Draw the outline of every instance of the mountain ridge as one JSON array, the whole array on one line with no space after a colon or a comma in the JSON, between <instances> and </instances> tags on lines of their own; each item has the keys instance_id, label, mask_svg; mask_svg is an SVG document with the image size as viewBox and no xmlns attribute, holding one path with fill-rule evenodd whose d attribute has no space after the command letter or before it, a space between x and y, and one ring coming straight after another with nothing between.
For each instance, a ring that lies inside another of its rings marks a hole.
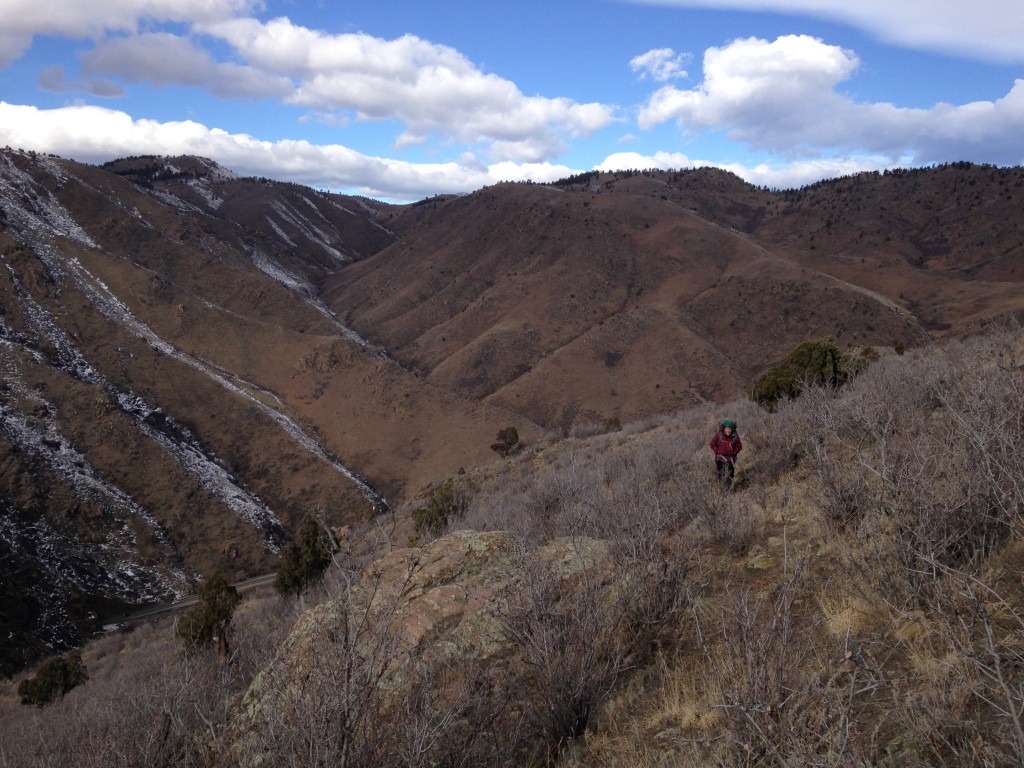
<instances>
[{"instance_id":1,"label":"mountain ridge","mask_svg":"<svg viewBox=\"0 0 1024 768\"><path fill-rule=\"evenodd\" d=\"M758 189L723 171L596 173L550 185L504 183L469 194L399 206L236 175L203 158L127 158L99 167L13 150L0 152L0 327L5 375L0 470L6 593L0 615L16 667L42 651L73 646L108 611L181 593L216 570L238 578L274 569L276 551L309 512L334 525L364 522L385 504L399 507L461 468L488 462L496 430L515 425L525 442L590 424L640 419L743 396L757 376L805 339L833 334L846 349L922 344L949 334L968 333L1003 315L1021 313L1023 223L1018 214L1022 170L960 165L902 174L866 175L788 192ZM61 570L62 559L78 562L90 580ZM53 595L63 595L59 610L46 612ZM116 579L126 562L135 576Z\"/></svg>"}]
</instances>

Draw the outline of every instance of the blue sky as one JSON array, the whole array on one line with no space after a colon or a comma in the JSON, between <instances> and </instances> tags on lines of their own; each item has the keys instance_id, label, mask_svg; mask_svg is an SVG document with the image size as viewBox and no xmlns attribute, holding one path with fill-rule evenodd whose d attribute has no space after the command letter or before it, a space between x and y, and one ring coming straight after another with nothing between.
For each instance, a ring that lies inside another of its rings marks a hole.
<instances>
[{"instance_id":1,"label":"blue sky","mask_svg":"<svg viewBox=\"0 0 1024 768\"><path fill-rule=\"evenodd\" d=\"M723 167L756 184L788 188L859 171L967 160L1007 166L1024 163L1024 5L1017 0L858 0L560 0L484 3L479 0L420 0L335 3L295 0L109 0L0 0L0 143L97 163L131 154L200 154L236 171L397 202L476 189L503 180L552 180L591 169Z\"/></svg>"}]
</instances>

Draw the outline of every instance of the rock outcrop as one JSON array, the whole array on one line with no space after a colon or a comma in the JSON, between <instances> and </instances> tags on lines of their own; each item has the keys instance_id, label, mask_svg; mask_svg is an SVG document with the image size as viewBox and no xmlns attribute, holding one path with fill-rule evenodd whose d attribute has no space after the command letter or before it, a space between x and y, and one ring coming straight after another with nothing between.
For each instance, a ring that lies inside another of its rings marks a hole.
<instances>
[{"instance_id":1,"label":"rock outcrop","mask_svg":"<svg viewBox=\"0 0 1024 768\"><path fill-rule=\"evenodd\" d=\"M419 548L395 550L366 567L350 584L343 584L334 598L302 614L270 667L258 676L246 696L237 725L236 749L244 762L257 763L299 753L298 742L317 740L328 752L343 741L362 754L380 755L408 747L418 717L438 717L454 730L447 739L478 739L481 721L503 733L516 733L509 725L526 719L535 649L530 647L535 634L523 617L538 608L537 595L543 591L545 611L568 618L564 604L594 579L601 591L608 596L610 553L607 542L584 538L555 540L535 551L526 552L514 536L504 532L457 531ZM271 732L280 736L268 743Z\"/></svg>"}]
</instances>

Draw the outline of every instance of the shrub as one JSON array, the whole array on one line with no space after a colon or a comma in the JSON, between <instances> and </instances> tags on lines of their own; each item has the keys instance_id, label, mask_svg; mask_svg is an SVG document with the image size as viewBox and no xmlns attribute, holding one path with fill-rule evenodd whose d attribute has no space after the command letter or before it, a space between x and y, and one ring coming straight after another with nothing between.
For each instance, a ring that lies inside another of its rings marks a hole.
<instances>
[{"instance_id":1,"label":"shrub","mask_svg":"<svg viewBox=\"0 0 1024 768\"><path fill-rule=\"evenodd\" d=\"M442 484L434 488L427 494L425 506L414 510L412 516L417 534L427 533L436 534L445 528L449 520L463 515L467 509L468 503L463 493L454 486L453 478L449 478Z\"/></svg>"},{"instance_id":2,"label":"shrub","mask_svg":"<svg viewBox=\"0 0 1024 768\"><path fill-rule=\"evenodd\" d=\"M500 430L497 434L497 441L489 447L504 458L511 454L519 442L519 437L517 429L513 425Z\"/></svg>"},{"instance_id":3,"label":"shrub","mask_svg":"<svg viewBox=\"0 0 1024 768\"><path fill-rule=\"evenodd\" d=\"M832 337L826 337L820 340L804 342L791 352L784 361L770 369L755 383L750 395L751 399L770 409L780 400L795 398L807 385L841 386L868 364L866 359L842 353Z\"/></svg>"},{"instance_id":4,"label":"shrub","mask_svg":"<svg viewBox=\"0 0 1024 768\"><path fill-rule=\"evenodd\" d=\"M192 652L202 650L216 641L222 660L227 659L227 634L235 610L242 599L235 587L229 583L223 575L219 573L212 576L200 589L197 603L185 613L177 623L176 630L184 642L187 651Z\"/></svg>"},{"instance_id":5,"label":"shrub","mask_svg":"<svg viewBox=\"0 0 1024 768\"><path fill-rule=\"evenodd\" d=\"M275 579L275 588L282 594L297 597L309 587L319 582L332 561L336 546L330 532L311 515L306 515L293 542L285 547L281 553L281 563Z\"/></svg>"},{"instance_id":6,"label":"shrub","mask_svg":"<svg viewBox=\"0 0 1024 768\"><path fill-rule=\"evenodd\" d=\"M34 676L21 681L18 687L18 693L21 698L21 704L40 707L51 702L56 698L61 698L72 689L88 680L88 674L79 652L75 652L65 656L52 658L43 663Z\"/></svg>"}]
</instances>

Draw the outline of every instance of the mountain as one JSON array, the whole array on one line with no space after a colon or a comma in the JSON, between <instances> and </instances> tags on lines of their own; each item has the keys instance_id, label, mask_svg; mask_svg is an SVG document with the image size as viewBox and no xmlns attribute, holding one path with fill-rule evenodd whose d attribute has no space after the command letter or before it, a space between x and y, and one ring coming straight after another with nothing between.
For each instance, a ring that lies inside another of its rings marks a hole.
<instances>
[{"instance_id":1,"label":"mountain","mask_svg":"<svg viewBox=\"0 0 1024 768\"><path fill-rule=\"evenodd\" d=\"M0 157L0 200L2 205L0 311L4 374L0 439L0 566L4 592L0 606L5 673L44 651L69 647L106 617L188 592L196 579L220 569L234 579L275 570L276 553L307 512L335 525L363 521L385 502L460 466L482 460L497 429L509 423L536 432L525 420L439 389L410 372L345 327L317 298L316 279L390 239L387 207L258 180L243 181L206 161L163 160L161 173L147 159L144 178L131 160L102 169L8 149ZM224 219L234 193L245 216Z\"/></svg>"},{"instance_id":2,"label":"mountain","mask_svg":"<svg viewBox=\"0 0 1024 768\"><path fill-rule=\"evenodd\" d=\"M587 174L550 185L501 184L466 195L395 205L234 174L203 157L135 157L97 167L6 148L0 155L0 331L4 376L0 400L0 625L5 673L42 654L73 646L107 617L191 591L197 580L220 570L233 580L275 570L278 551L308 513L336 526L365 522L382 509L404 510L426 486L489 460L496 430L513 425L527 444L547 432L649 417L742 396L757 377L804 340L833 334L844 348L915 346L943 335L966 333L1022 308L1022 170L959 165L895 174L857 176L786 193L756 188L721 170Z\"/></svg>"},{"instance_id":3,"label":"mountain","mask_svg":"<svg viewBox=\"0 0 1024 768\"><path fill-rule=\"evenodd\" d=\"M1020 310L1024 260L1020 214L1022 170L958 166L904 174L870 175L828 183L794 193L759 190L719 170L640 174L593 174L578 183L559 185L501 185L436 205L420 225L373 256L345 267L325 281L324 298L355 328L442 387L518 411L545 425L567 427L580 421L629 420L741 395L758 375L805 339L833 335L846 346L920 344L938 333L975 330L993 317Z\"/></svg>"}]
</instances>

